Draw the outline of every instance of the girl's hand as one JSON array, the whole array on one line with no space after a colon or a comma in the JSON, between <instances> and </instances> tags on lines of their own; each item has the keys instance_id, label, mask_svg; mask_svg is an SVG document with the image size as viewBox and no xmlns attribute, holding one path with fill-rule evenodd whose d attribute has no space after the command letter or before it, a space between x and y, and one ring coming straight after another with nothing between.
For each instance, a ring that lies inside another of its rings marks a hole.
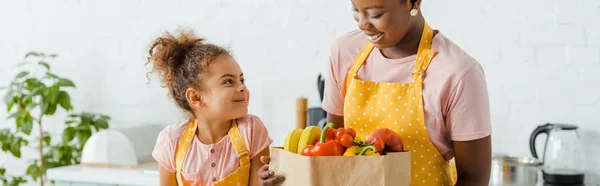
<instances>
[{"instance_id":1,"label":"girl's hand","mask_svg":"<svg viewBox=\"0 0 600 186\"><path fill-rule=\"evenodd\" d=\"M261 156L260 159L264 164L259 170L258 174L259 178L259 185L262 186L268 186L277 185L285 179L283 176L279 175L275 175L275 173L274 172L269 170L269 167L270 157L266 156Z\"/></svg>"}]
</instances>

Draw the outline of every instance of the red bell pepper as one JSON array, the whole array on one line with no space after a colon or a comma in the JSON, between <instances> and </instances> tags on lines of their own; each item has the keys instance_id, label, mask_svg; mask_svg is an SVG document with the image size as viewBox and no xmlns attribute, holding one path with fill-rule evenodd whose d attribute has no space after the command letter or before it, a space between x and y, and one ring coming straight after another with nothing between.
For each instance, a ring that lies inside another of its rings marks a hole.
<instances>
[{"instance_id":1,"label":"red bell pepper","mask_svg":"<svg viewBox=\"0 0 600 186\"><path fill-rule=\"evenodd\" d=\"M326 141L326 131L332 127L333 127L333 123L330 123L324 127L321 134L320 141L321 142L319 142L313 146L310 145L305 147L302 152L302 155L309 156L341 156L345 153L345 148L342 146L338 140L334 140Z\"/></svg>"}]
</instances>

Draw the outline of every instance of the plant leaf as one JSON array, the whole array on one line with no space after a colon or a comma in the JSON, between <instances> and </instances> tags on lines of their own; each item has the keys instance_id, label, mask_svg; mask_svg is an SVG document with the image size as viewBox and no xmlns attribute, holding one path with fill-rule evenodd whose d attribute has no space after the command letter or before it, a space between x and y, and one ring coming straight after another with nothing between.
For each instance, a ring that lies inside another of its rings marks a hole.
<instances>
[{"instance_id":1,"label":"plant leaf","mask_svg":"<svg viewBox=\"0 0 600 186\"><path fill-rule=\"evenodd\" d=\"M7 108L7 112L10 112L13 107L15 104L17 100L14 96L12 100L11 98L11 101L8 103Z\"/></svg>"},{"instance_id":2,"label":"plant leaf","mask_svg":"<svg viewBox=\"0 0 600 186\"><path fill-rule=\"evenodd\" d=\"M52 115L56 112L58 104L49 104L48 108L44 114L47 115Z\"/></svg>"},{"instance_id":3,"label":"plant leaf","mask_svg":"<svg viewBox=\"0 0 600 186\"><path fill-rule=\"evenodd\" d=\"M59 102L60 106L64 108L64 109L68 111L74 108L72 106L71 104L70 97L68 93L64 91L61 91L59 95Z\"/></svg>"},{"instance_id":4,"label":"plant leaf","mask_svg":"<svg viewBox=\"0 0 600 186\"><path fill-rule=\"evenodd\" d=\"M97 119L94 126L96 126L101 129L107 129L109 126L108 122L106 120L102 119L98 119L98 121Z\"/></svg>"},{"instance_id":5,"label":"plant leaf","mask_svg":"<svg viewBox=\"0 0 600 186\"><path fill-rule=\"evenodd\" d=\"M22 126L23 121L24 123L24 116L23 118L20 114L20 116L16 118L16 125L17 129L20 129Z\"/></svg>"},{"instance_id":6,"label":"plant leaf","mask_svg":"<svg viewBox=\"0 0 600 186\"><path fill-rule=\"evenodd\" d=\"M10 145L9 143L3 143L2 146L2 151L7 152L5 151L9 151L11 146Z\"/></svg>"},{"instance_id":7,"label":"plant leaf","mask_svg":"<svg viewBox=\"0 0 600 186\"><path fill-rule=\"evenodd\" d=\"M68 127L64 129L62 137L63 141L64 145L65 144L71 141L75 136L75 128L71 127Z\"/></svg>"},{"instance_id":8,"label":"plant leaf","mask_svg":"<svg viewBox=\"0 0 600 186\"><path fill-rule=\"evenodd\" d=\"M48 89L47 90L47 97L49 102L53 104L57 103L59 97L60 91L60 90L59 86L55 85L53 86L52 86Z\"/></svg>"},{"instance_id":9,"label":"plant leaf","mask_svg":"<svg viewBox=\"0 0 600 186\"><path fill-rule=\"evenodd\" d=\"M40 54L36 52L32 52L34 51L27 53L24 58L28 58L30 56L36 56L36 57L40 56Z\"/></svg>"},{"instance_id":10,"label":"plant leaf","mask_svg":"<svg viewBox=\"0 0 600 186\"><path fill-rule=\"evenodd\" d=\"M50 67L48 63L43 61L39 61L41 62L37 63L43 66L48 70L50 70Z\"/></svg>"},{"instance_id":11,"label":"plant leaf","mask_svg":"<svg viewBox=\"0 0 600 186\"><path fill-rule=\"evenodd\" d=\"M21 157L21 153L20 148L21 147L20 143L13 143L11 146L10 151L13 155L14 156L17 158L20 158Z\"/></svg>"},{"instance_id":12,"label":"plant leaf","mask_svg":"<svg viewBox=\"0 0 600 186\"><path fill-rule=\"evenodd\" d=\"M30 115L26 115L23 119L23 122L21 128L22 132L28 135L31 133L33 126L33 119Z\"/></svg>"},{"instance_id":13,"label":"plant leaf","mask_svg":"<svg viewBox=\"0 0 600 186\"><path fill-rule=\"evenodd\" d=\"M6 169L4 168L0 168L0 175L4 175L6 171Z\"/></svg>"},{"instance_id":14,"label":"plant leaf","mask_svg":"<svg viewBox=\"0 0 600 186\"><path fill-rule=\"evenodd\" d=\"M36 90L36 89L41 87L45 87L46 86L37 79L35 78L29 78L24 81L27 83L27 87L26 85L27 90L32 91Z\"/></svg>"},{"instance_id":15,"label":"plant leaf","mask_svg":"<svg viewBox=\"0 0 600 186\"><path fill-rule=\"evenodd\" d=\"M52 73L48 72L47 71L46 75L51 78L59 79L61 78L56 75Z\"/></svg>"},{"instance_id":16,"label":"plant leaf","mask_svg":"<svg viewBox=\"0 0 600 186\"><path fill-rule=\"evenodd\" d=\"M7 104L13 100L14 98L13 96L14 92L12 91L8 91L4 97L3 100L5 104Z\"/></svg>"},{"instance_id":17,"label":"plant leaf","mask_svg":"<svg viewBox=\"0 0 600 186\"><path fill-rule=\"evenodd\" d=\"M63 87L75 87L75 85L71 80L64 78L62 78L58 81L57 85Z\"/></svg>"},{"instance_id":18,"label":"plant leaf","mask_svg":"<svg viewBox=\"0 0 600 186\"><path fill-rule=\"evenodd\" d=\"M22 78L30 74L29 73L29 72L24 71L19 73L16 75L16 77L17 79Z\"/></svg>"},{"instance_id":19,"label":"plant leaf","mask_svg":"<svg viewBox=\"0 0 600 186\"><path fill-rule=\"evenodd\" d=\"M21 112L17 111L13 113L8 116L7 119L14 118L15 118L21 115Z\"/></svg>"},{"instance_id":20,"label":"plant leaf","mask_svg":"<svg viewBox=\"0 0 600 186\"><path fill-rule=\"evenodd\" d=\"M45 136L44 134L43 140L46 144L48 147L51 143L51 137L50 136L46 134Z\"/></svg>"},{"instance_id":21,"label":"plant leaf","mask_svg":"<svg viewBox=\"0 0 600 186\"><path fill-rule=\"evenodd\" d=\"M77 131L77 135L80 146L83 146L87 140L88 140L91 135L91 130L89 126L90 125L84 125L78 128L80 129Z\"/></svg>"},{"instance_id":22,"label":"plant leaf","mask_svg":"<svg viewBox=\"0 0 600 186\"><path fill-rule=\"evenodd\" d=\"M40 102L40 106L41 106L42 113L46 113L49 108L50 104L45 100L43 98Z\"/></svg>"},{"instance_id":23,"label":"plant leaf","mask_svg":"<svg viewBox=\"0 0 600 186\"><path fill-rule=\"evenodd\" d=\"M102 119L109 120L112 119L108 116L100 114L99 117Z\"/></svg>"},{"instance_id":24,"label":"plant leaf","mask_svg":"<svg viewBox=\"0 0 600 186\"><path fill-rule=\"evenodd\" d=\"M91 124L93 123L93 119L94 115L91 115L93 114L83 112L80 116L81 120L81 124Z\"/></svg>"},{"instance_id":25,"label":"plant leaf","mask_svg":"<svg viewBox=\"0 0 600 186\"><path fill-rule=\"evenodd\" d=\"M55 58L59 55L55 54L50 54L49 57L51 58Z\"/></svg>"},{"instance_id":26,"label":"plant leaf","mask_svg":"<svg viewBox=\"0 0 600 186\"><path fill-rule=\"evenodd\" d=\"M39 168L36 163L32 163L34 164L31 164L28 168L26 172L26 174L30 175L34 181L37 181L37 179L39 176Z\"/></svg>"}]
</instances>

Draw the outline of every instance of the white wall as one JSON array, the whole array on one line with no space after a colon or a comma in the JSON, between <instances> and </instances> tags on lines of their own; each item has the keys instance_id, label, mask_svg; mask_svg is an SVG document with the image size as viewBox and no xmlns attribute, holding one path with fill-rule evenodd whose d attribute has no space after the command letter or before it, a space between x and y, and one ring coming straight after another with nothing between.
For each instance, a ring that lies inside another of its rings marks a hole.
<instances>
[{"instance_id":1,"label":"white wall","mask_svg":"<svg viewBox=\"0 0 600 186\"><path fill-rule=\"evenodd\" d=\"M319 106L316 84L317 74L325 72L329 45L339 35L356 28L349 0L323 1L262 0L246 1L224 0L182 1L43 1L0 1L0 85L6 85L16 72L10 70L30 50L58 53L61 57L52 65L57 73L73 79L78 86L72 97L76 109L104 113L113 117L112 126L154 124L173 124L182 117L156 79L148 82L145 75L148 70L144 65L148 44L164 30L172 30L180 26L189 26L212 42L230 47L245 72L252 93L251 112L263 119L277 145L281 145L288 130L295 125L295 98L303 95L309 97L309 106ZM487 1L465 0L458 1L424 0L422 10L432 27L439 29L482 63L487 75L492 111L494 151L523 156L529 156L528 141L530 132L538 125L547 122L562 122L576 124L592 132L600 132L600 85L600 0L521 0ZM48 121L58 127L63 116ZM11 120L0 123L4 127L13 125ZM1 111L0 118L5 118L6 112Z\"/></svg>"}]
</instances>

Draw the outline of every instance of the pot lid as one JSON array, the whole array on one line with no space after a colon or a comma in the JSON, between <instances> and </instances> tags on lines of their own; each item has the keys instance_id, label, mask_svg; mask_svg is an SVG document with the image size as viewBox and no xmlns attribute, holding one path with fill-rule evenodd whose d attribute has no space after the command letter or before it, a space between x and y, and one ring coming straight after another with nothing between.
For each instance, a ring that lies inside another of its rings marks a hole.
<instances>
[{"instance_id":1,"label":"pot lid","mask_svg":"<svg viewBox=\"0 0 600 186\"><path fill-rule=\"evenodd\" d=\"M494 156L492 159L492 163L500 164L519 165L534 166L538 166L542 164L536 158L528 157L523 157L505 156Z\"/></svg>"}]
</instances>

